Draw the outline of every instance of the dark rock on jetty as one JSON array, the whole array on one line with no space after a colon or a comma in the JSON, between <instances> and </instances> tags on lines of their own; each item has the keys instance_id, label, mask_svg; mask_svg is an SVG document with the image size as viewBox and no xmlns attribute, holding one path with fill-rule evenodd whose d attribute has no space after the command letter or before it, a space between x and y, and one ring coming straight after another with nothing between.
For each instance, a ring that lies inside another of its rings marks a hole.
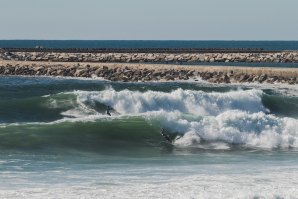
<instances>
[{"instance_id":1,"label":"dark rock on jetty","mask_svg":"<svg viewBox=\"0 0 298 199\"><path fill-rule=\"evenodd\" d=\"M161 63L172 63L195 62L227 62L225 63L234 62L244 62L249 63L253 62L258 63L298 63L298 51L270 52L248 53L240 53L242 52L234 53L74 53L52 52L10 52L1 50L0 53L0 60L28 61L36 61L59 62L76 62L117 63L142 63L147 62L152 63L156 62Z\"/></svg>"},{"instance_id":2,"label":"dark rock on jetty","mask_svg":"<svg viewBox=\"0 0 298 199\"><path fill-rule=\"evenodd\" d=\"M275 83L298 84L298 69L272 68L231 67L220 67L210 66L206 67L200 66L189 66L185 67L177 65L137 64L118 64L72 63L31 62L0 61L0 75L11 75L50 76L77 77L93 78L98 77L108 80L114 81L131 82L165 81L186 80L192 80L197 81L201 79L213 83L240 83L245 82L254 83Z\"/></svg>"}]
</instances>

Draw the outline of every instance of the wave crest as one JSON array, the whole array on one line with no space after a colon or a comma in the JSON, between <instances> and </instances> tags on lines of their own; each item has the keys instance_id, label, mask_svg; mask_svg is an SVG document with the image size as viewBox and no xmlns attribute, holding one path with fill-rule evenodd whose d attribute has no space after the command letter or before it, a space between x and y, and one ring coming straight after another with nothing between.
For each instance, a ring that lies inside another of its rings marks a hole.
<instances>
[{"instance_id":1,"label":"wave crest","mask_svg":"<svg viewBox=\"0 0 298 199\"><path fill-rule=\"evenodd\" d=\"M167 112L178 111L184 113L190 113L196 115L216 115L226 110L237 109L252 112L265 111L261 97L263 93L261 90L249 90L245 91L241 90L224 93L213 92L209 93L200 91L178 89L168 93L164 92L154 91L141 92L128 90L116 91L112 89L107 89L103 91L95 92L76 91L75 93L80 101L85 102L99 102L108 105L112 107L122 114L136 114L162 110Z\"/></svg>"}]
</instances>

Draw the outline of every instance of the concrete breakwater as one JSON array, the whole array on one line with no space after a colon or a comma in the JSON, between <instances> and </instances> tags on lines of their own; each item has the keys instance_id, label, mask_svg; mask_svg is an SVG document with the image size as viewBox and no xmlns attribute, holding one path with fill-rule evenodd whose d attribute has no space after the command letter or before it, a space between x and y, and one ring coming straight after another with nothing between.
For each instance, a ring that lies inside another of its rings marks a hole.
<instances>
[{"instance_id":1,"label":"concrete breakwater","mask_svg":"<svg viewBox=\"0 0 298 199\"><path fill-rule=\"evenodd\" d=\"M80 77L91 78L100 77L104 79L113 81L134 82L164 81L185 80L191 79L195 81L202 79L214 83L235 83L239 82L260 83L275 83L298 84L298 69L280 68L262 68L240 67L232 67L222 66L218 67L190 66L169 65L149 64L134 64L90 63L79 63L63 62L65 63L41 62L0 61L0 75L10 75L49 76Z\"/></svg>"},{"instance_id":2,"label":"concrete breakwater","mask_svg":"<svg viewBox=\"0 0 298 199\"><path fill-rule=\"evenodd\" d=\"M229 63L229 62L266 63L298 63L298 51L291 51L277 52L263 53L265 52L257 53L177 53L116 53L69 53L35 52L8 52L2 51L0 54L0 60L28 61L38 61L61 62L101 62L108 63L106 62L133 63L141 63L145 62L154 63L172 63L195 62L224 62Z\"/></svg>"}]
</instances>

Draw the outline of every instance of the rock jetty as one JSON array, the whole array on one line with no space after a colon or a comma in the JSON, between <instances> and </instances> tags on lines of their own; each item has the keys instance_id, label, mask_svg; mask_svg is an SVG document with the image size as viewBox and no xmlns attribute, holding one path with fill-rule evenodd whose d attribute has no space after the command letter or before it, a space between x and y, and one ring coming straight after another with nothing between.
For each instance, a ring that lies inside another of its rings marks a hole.
<instances>
[{"instance_id":1,"label":"rock jetty","mask_svg":"<svg viewBox=\"0 0 298 199\"><path fill-rule=\"evenodd\" d=\"M0 75L18 75L41 76L51 76L74 77L96 78L97 77L112 81L133 82L166 81L189 80L197 81L201 79L213 83L240 83L244 82L253 83L275 83L298 84L298 69L282 68L259 68L245 67L209 66L191 66L171 65L145 64L97 63L51 62L5 61L0 61Z\"/></svg>"},{"instance_id":2,"label":"rock jetty","mask_svg":"<svg viewBox=\"0 0 298 199\"><path fill-rule=\"evenodd\" d=\"M28 61L36 61L59 62L77 62L114 63L146 63L144 62L153 63L176 63L193 62L197 63L204 62L210 62L208 63L218 62L235 63L235 62L258 63L298 63L298 51L288 51L278 52L262 53L264 52L256 53L70 53L48 52L8 52L2 50L0 53L0 60Z\"/></svg>"}]
</instances>

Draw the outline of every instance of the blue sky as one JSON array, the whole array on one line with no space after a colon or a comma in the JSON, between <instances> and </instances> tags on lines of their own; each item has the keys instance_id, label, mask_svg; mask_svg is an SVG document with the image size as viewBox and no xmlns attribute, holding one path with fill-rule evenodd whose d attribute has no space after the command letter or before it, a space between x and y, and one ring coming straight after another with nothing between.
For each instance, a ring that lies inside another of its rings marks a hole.
<instances>
[{"instance_id":1,"label":"blue sky","mask_svg":"<svg viewBox=\"0 0 298 199\"><path fill-rule=\"evenodd\" d=\"M59 0L0 0L0 39L94 39L103 40L107 39L152 40L266 40L298 40L298 0L177 0Z\"/></svg>"}]
</instances>

